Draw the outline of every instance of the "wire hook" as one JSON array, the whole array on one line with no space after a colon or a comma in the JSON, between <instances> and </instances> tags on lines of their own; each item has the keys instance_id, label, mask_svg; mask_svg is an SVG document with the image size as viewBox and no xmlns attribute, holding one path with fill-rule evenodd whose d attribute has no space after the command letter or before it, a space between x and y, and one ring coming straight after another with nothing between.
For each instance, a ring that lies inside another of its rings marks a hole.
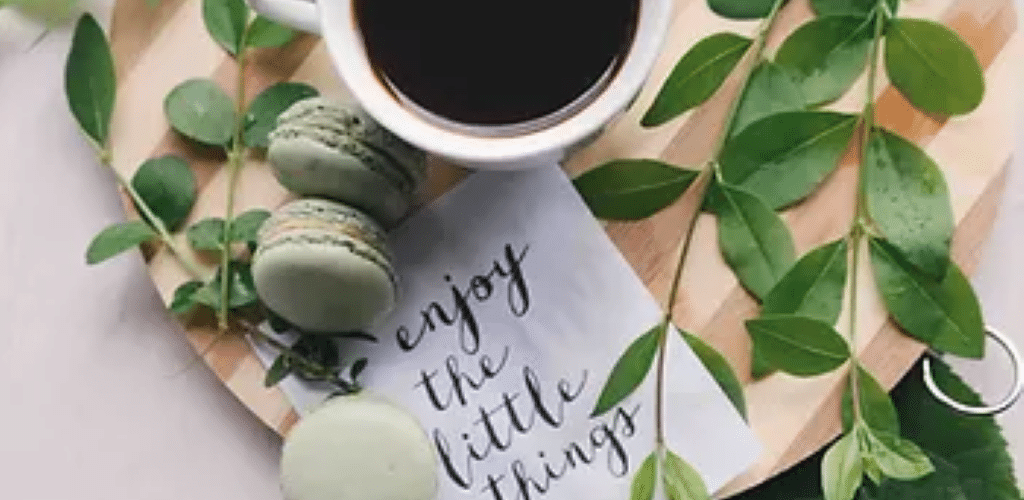
<instances>
[{"instance_id":1,"label":"wire hook","mask_svg":"<svg viewBox=\"0 0 1024 500\"><path fill-rule=\"evenodd\" d=\"M1002 333L986 324L985 333L999 344L1007 354L1012 365L1014 381L1008 394L999 402L993 405L983 406L973 406L964 404L950 397L940 389L934 379L932 368L932 356L939 357L937 353L930 351L923 361L923 377L926 387L936 399L954 410L965 414L979 416L991 416L1004 412L1016 403L1024 389L1024 381L1021 377L1020 371L1021 367L1021 358L1019 352L1013 342Z\"/></svg>"}]
</instances>

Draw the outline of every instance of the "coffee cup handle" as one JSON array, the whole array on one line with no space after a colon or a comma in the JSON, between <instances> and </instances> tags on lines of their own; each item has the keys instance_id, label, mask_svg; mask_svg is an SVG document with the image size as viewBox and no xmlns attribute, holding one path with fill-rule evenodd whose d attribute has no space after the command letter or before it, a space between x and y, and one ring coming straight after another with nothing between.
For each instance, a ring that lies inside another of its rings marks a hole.
<instances>
[{"instance_id":1,"label":"coffee cup handle","mask_svg":"<svg viewBox=\"0 0 1024 500\"><path fill-rule=\"evenodd\" d=\"M272 20L295 29L314 34L320 34L319 12L315 2L311 0L247 0L254 11Z\"/></svg>"}]
</instances>

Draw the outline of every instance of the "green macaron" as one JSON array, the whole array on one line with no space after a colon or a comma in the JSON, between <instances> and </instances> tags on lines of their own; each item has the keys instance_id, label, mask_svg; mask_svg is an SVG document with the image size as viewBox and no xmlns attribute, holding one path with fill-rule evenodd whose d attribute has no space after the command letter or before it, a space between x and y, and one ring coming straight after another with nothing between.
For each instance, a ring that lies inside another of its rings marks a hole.
<instances>
[{"instance_id":1,"label":"green macaron","mask_svg":"<svg viewBox=\"0 0 1024 500\"><path fill-rule=\"evenodd\" d=\"M406 143L375 122L364 112L321 97L314 97L297 102L280 115L276 129L270 135L267 156L278 179L284 187L299 195L326 197L357 207L373 217L386 227L393 227L408 211L426 177L425 156L423 152Z\"/></svg>"},{"instance_id":2,"label":"green macaron","mask_svg":"<svg viewBox=\"0 0 1024 500\"><path fill-rule=\"evenodd\" d=\"M287 436L283 447L280 467L282 491L286 500L432 500L437 494L437 467L428 438L413 416L389 403L358 395L332 398L297 423Z\"/></svg>"},{"instance_id":3,"label":"green macaron","mask_svg":"<svg viewBox=\"0 0 1024 500\"><path fill-rule=\"evenodd\" d=\"M397 284L384 232L370 217L355 208L325 199L300 199L283 205L261 226L252 265L253 278L258 296L268 308L303 331L311 333L328 333L364 331L394 307L397 291Z\"/></svg>"}]
</instances>

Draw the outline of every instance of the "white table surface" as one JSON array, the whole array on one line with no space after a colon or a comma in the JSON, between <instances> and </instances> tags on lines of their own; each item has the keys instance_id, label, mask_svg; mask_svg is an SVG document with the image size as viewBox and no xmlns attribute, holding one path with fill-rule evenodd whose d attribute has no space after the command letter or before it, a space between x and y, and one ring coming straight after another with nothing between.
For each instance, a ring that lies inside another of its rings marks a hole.
<instances>
[{"instance_id":1,"label":"white table surface","mask_svg":"<svg viewBox=\"0 0 1024 500\"><path fill-rule=\"evenodd\" d=\"M182 336L180 328L164 310L137 254L120 257L98 266L86 267L83 252L92 236L104 226L124 218L112 177L97 165L67 109L63 91L63 67L70 38L70 27L58 28L34 45L40 30L6 11L0 11L0 192L0 426L6 442L0 443L0 497L21 500L281 499L276 480L280 438L260 424L196 358ZM974 280L989 323L1004 330L1024 348L1024 271L1019 261L1024 254L1024 177L1018 164L1012 168L1000 215ZM983 363L957 363L971 383L994 399L1007 384L1005 361L996 356ZM1019 406L1000 417L1019 468L1024 466L1024 409ZM114 0L91 0L86 6L105 23ZM1019 158L1024 158L1024 139L1017 148Z\"/></svg>"}]
</instances>

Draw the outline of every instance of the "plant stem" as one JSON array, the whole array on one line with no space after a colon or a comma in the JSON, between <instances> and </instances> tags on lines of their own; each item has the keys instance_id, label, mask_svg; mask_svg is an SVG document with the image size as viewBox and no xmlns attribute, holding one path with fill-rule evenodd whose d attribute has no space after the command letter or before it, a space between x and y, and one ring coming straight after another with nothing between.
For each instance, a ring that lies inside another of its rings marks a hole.
<instances>
[{"instance_id":1,"label":"plant stem","mask_svg":"<svg viewBox=\"0 0 1024 500\"><path fill-rule=\"evenodd\" d=\"M767 42L767 38L770 33L781 7L787 0L779 0L774 4L772 9L760 26L753 44L751 48L753 57L743 75L738 93L732 101L723 124L723 128L720 132L713 151L714 165L717 177L718 170L717 166L719 158L727 142L739 110L741 102L754 71L764 58L764 50Z\"/></svg>"},{"instance_id":2,"label":"plant stem","mask_svg":"<svg viewBox=\"0 0 1024 500\"><path fill-rule=\"evenodd\" d=\"M884 25L884 0L879 0L874 11L875 30L868 61L868 75L865 106L862 115L862 132L860 144L861 154L861 165L855 201L855 211L849 235L852 252L850 272L849 317L849 338L852 362L849 372L849 380L852 397L854 422L864 421L861 412L859 384L858 380L860 363L858 359L857 342L857 311L858 279L860 263L860 255L864 237L868 229L868 214L864 178L864 170L867 163L867 153L873 131L875 109L874 105L878 68L878 57Z\"/></svg>"},{"instance_id":3,"label":"plant stem","mask_svg":"<svg viewBox=\"0 0 1024 500\"><path fill-rule=\"evenodd\" d=\"M113 173L118 183L127 193L145 220L151 224L160 239L170 252L185 270L194 278L203 281L210 275L202 265L197 262L189 251L173 238L166 226L160 218L156 216L152 210L127 178L114 168L112 161L112 153L107 149L96 145L98 160Z\"/></svg>"},{"instance_id":4,"label":"plant stem","mask_svg":"<svg viewBox=\"0 0 1024 500\"><path fill-rule=\"evenodd\" d=\"M671 284L661 328L656 362L655 403L655 444L660 449L664 447L665 439L663 411L664 397L665 360L667 347L667 335L673 324L672 320L680 288L685 263L687 259L698 219L702 211L702 206L712 181L720 181L719 159L724 149L738 113L741 102L754 71L763 58L767 40L784 0L777 0L770 13L762 23L750 50L753 55L744 71L738 93L731 102L710 159L689 189L697 192L697 204L686 222L686 231L682 239L681 246Z\"/></svg>"},{"instance_id":5,"label":"plant stem","mask_svg":"<svg viewBox=\"0 0 1024 500\"><path fill-rule=\"evenodd\" d=\"M251 323L242 319L236 320L249 334L272 347L295 364L302 366L307 372L316 375L319 379L334 385L343 391L352 392L358 391L358 386L341 379L337 372L304 357L294 351L290 346L267 334Z\"/></svg>"},{"instance_id":6,"label":"plant stem","mask_svg":"<svg viewBox=\"0 0 1024 500\"><path fill-rule=\"evenodd\" d=\"M235 196L237 188L237 180L240 172L244 165L247 150L242 140L242 134L245 122L245 77L246 51L242 48L237 56L236 93L236 103L235 124L231 147L227 154L227 162L228 174L226 204L222 238L223 250L221 254L221 296L220 307L217 314L218 320L218 325L221 330L226 330L228 326L228 314L230 298L230 287L232 276L230 265L232 254L231 234L233 223ZM243 39L247 38L247 34L243 34Z\"/></svg>"}]
</instances>

